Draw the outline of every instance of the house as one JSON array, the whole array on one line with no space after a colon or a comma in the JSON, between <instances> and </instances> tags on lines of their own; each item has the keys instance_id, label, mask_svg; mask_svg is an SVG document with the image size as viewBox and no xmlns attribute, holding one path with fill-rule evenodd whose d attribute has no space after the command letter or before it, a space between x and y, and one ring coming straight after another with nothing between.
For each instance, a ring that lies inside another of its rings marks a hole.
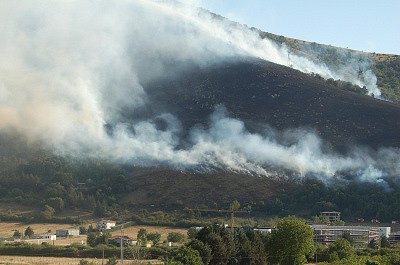
<instances>
[{"instance_id":1,"label":"house","mask_svg":"<svg viewBox=\"0 0 400 265\"><path fill-rule=\"evenodd\" d=\"M354 240L354 244L359 247L364 247L373 240L380 241L380 227L358 226L339 226L317 225L310 225L314 231L314 242L322 244L329 244L335 242L338 238L342 237L346 234ZM386 231L384 228L382 231Z\"/></svg>"},{"instance_id":2,"label":"house","mask_svg":"<svg viewBox=\"0 0 400 265\"><path fill-rule=\"evenodd\" d=\"M391 227L379 227L380 236L383 237L389 238L389 237L391 233Z\"/></svg>"},{"instance_id":3,"label":"house","mask_svg":"<svg viewBox=\"0 0 400 265\"><path fill-rule=\"evenodd\" d=\"M64 237L79 236L80 234L80 233L79 229L71 228L67 229L62 229L56 230L56 236L59 237Z\"/></svg>"},{"instance_id":4,"label":"house","mask_svg":"<svg viewBox=\"0 0 400 265\"><path fill-rule=\"evenodd\" d=\"M331 222L341 221L340 220L340 214L341 214L340 212L332 211L323 211L325 212L320 212L319 218L320 217L322 219L326 219L330 221Z\"/></svg>"},{"instance_id":5,"label":"house","mask_svg":"<svg viewBox=\"0 0 400 265\"><path fill-rule=\"evenodd\" d=\"M262 227L258 228L254 228L253 231L257 231L261 233L262 234L268 234L272 232L272 228L268 227Z\"/></svg>"},{"instance_id":6,"label":"house","mask_svg":"<svg viewBox=\"0 0 400 265\"><path fill-rule=\"evenodd\" d=\"M38 239L49 240L56 240L57 236L53 234L41 234L43 235L38 235Z\"/></svg>"},{"instance_id":7,"label":"house","mask_svg":"<svg viewBox=\"0 0 400 265\"><path fill-rule=\"evenodd\" d=\"M392 244L396 244L400 243L400 233L398 232L394 232L396 233L391 233L388 238L388 239L391 245Z\"/></svg>"},{"instance_id":8,"label":"house","mask_svg":"<svg viewBox=\"0 0 400 265\"><path fill-rule=\"evenodd\" d=\"M137 245L139 240L131 238L127 236L116 236L108 239L108 242L113 245L120 247L121 245L121 238L124 246L128 246Z\"/></svg>"},{"instance_id":9,"label":"house","mask_svg":"<svg viewBox=\"0 0 400 265\"><path fill-rule=\"evenodd\" d=\"M102 219L103 220L98 221L96 225L96 228L99 230L106 230L111 229L111 228L116 226L116 222L115 221Z\"/></svg>"}]
</instances>

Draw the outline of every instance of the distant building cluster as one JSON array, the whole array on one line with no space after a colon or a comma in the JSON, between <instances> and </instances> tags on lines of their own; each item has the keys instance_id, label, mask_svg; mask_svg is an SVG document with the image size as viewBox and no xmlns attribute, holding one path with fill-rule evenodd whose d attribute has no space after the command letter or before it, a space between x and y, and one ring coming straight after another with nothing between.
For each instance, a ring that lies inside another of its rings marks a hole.
<instances>
[{"instance_id":1,"label":"distant building cluster","mask_svg":"<svg viewBox=\"0 0 400 265\"><path fill-rule=\"evenodd\" d=\"M112 228L116 226L116 222L111 220L101 219L103 220L98 221L96 224L96 228L99 230L107 230Z\"/></svg>"},{"instance_id":2,"label":"distant building cluster","mask_svg":"<svg viewBox=\"0 0 400 265\"><path fill-rule=\"evenodd\" d=\"M389 242L393 244L400 243L400 232L391 233L391 227L365 226L345 226L313 224L311 226L314 232L314 241L321 244L329 244L335 242L339 238L343 237L347 237L353 241L354 245L362 247L368 244L374 240L377 242L379 242L382 236L388 238ZM340 221L340 212L332 211L324 211L326 212L321 212L319 216L321 220L327 220L332 223L336 223ZM371 221L372 224L380 224L379 220L373 218ZM359 222L364 222L364 218L361 218L356 220Z\"/></svg>"},{"instance_id":3,"label":"distant building cluster","mask_svg":"<svg viewBox=\"0 0 400 265\"><path fill-rule=\"evenodd\" d=\"M379 242L381 236L387 236L390 231L390 227L383 227L361 226L341 226L319 225L310 225L314 231L314 242L322 244L329 244L335 242L339 238L347 236L353 241L355 246L362 246L367 245L373 240Z\"/></svg>"}]
</instances>

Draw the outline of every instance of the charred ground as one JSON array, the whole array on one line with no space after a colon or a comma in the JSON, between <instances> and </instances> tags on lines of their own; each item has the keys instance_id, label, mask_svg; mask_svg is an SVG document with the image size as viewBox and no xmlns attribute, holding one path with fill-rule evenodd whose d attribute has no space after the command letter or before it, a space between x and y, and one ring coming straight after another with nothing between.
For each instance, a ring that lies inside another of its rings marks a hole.
<instances>
[{"instance_id":1,"label":"charred ground","mask_svg":"<svg viewBox=\"0 0 400 265\"><path fill-rule=\"evenodd\" d=\"M213 66L208 68L197 68L189 70L174 78L164 79L146 86L151 104L142 114L152 116L158 113L168 112L174 114L182 123L186 130L197 124L207 125L210 114L215 110L215 106L222 105L226 107L232 117L242 120L251 131L261 132L268 125L279 130L298 128L305 128L314 130L335 147L343 148L352 144L361 144L375 148L385 146L400 147L400 105L343 90L328 84L326 82L287 67L255 59L250 59Z\"/></svg>"},{"instance_id":2,"label":"charred ground","mask_svg":"<svg viewBox=\"0 0 400 265\"><path fill-rule=\"evenodd\" d=\"M335 187L326 186L316 180L288 181L283 171L270 178L219 171L201 172L186 172L165 168L142 168L97 161L79 161L78 165L48 153L29 151L29 146L21 143L19 138L2 136L0 140L2 145L0 180L1 201L16 202L26 205L45 206L62 198L66 208L83 209L93 211L99 216L115 216L117 212L129 209L178 210L195 207L218 207L225 208L235 199L252 207L254 213L272 215L300 214L309 216L321 210L342 210L344 218L363 217L389 220L399 215L398 187L388 191L371 184L360 185L356 183ZM144 120L165 112L172 113L181 121L186 133L194 126L208 126L210 116L218 105L225 105L231 117L243 120L250 131L262 133L268 125L279 130L302 128L315 131L328 143L327 147L344 151L353 144L376 148L384 146L400 147L400 105L361 95L340 89L314 77L286 67L259 60L247 59L201 68L192 66L171 78L163 78L144 85L150 103L143 109L125 113L126 121ZM21 153L29 154L22 157Z\"/></svg>"}]
</instances>

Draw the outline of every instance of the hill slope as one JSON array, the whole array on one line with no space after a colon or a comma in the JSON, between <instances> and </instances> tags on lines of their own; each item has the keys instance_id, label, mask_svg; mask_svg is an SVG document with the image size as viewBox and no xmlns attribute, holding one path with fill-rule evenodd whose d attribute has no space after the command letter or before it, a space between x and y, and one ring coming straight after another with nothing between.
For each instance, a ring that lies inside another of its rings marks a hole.
<instances>
[{"instance_id":1,"label":"hill slope","mask_svg":"<svg viewBox=\"0 0 400 265\"><path fill-rule=\"evenodd\" d=\"M311 42L296 39L261 31L252 27L252 29L258 32L261 38L267 38L273 41L279 46L286 45L293 54L297 54L308 58L315 62L324 64L334 69L343 65L352 60L361 62L370 66L371 69L377 78L377 84L381 91L383 97L393 101L400 102L400 55L384 54L370 53L343 48Z\"/></svg>"},{"instance_id":2,"label":"hill slope","mask_svg":"<svg viewBox=\"0 0 400 265\"><path fill-rule=\"evenodd\" d=\"M367 145L372 147L389 146L400 147L400 109L399 105L350 92L339 89L313 77L287 67L259 60L248 59L243 61L225 64L203 69L193 69L173 79L167 79L147 85L147 92L152 103L143 113L151 116L158 113L169 112L177 116L187 130L198 123L206 124L216 105L223 104L234 117L244 121L251 130L260 131L266 123L279 130L303 127L316 129L324 139L339 147L353 143Z\"/></svg>"}]
</instances>

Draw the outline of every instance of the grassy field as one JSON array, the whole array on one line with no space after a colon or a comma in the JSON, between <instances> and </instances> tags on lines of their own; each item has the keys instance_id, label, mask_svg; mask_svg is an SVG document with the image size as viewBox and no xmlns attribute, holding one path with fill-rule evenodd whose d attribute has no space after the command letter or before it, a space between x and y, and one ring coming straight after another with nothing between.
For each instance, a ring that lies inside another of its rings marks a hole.
<instances>
[{"instance_id":1,"label":"grassy field","mask_svg":"<svg viewBox=\"0 0 400 265\"><path fill-rule=\"evenodd\" d=\"M72 227L68 224L35 223L37 224L24 224L12 222L0 222L0 237L11 237L15 230L19 230L22 234L29 225L33 229L36 234L42 234L47 233L50 229L54 234L57 229L63 229ZM183 228L168 227L162 226L152 226L138 225L124 228L123 233L128 236L132 238L136 238L137 234L140 229L146 229L149 233L153 233L157 232L161 234L161 241L166 240L168 233L173 232L178 232L187 235L187 229ZM86 236L79 236L81 237L63 238L58 238L54 241L55 245L69 245L75 243L82 244L82 240L85 245L86 243ZM112 236L119 236L121 232L118 230L112 232ZM38 240L30 240L31 243L36 244L38 243ZM51 244L54 244L50 241L45 241ZM42 239L39 244L44 241ZM86 227L89 225L85 225Z\"/></svg>"},{"instance_id":2,"label":"grassy field","mask_svg":"<svg viewBox=\"0 0 400 265\"><path fill-rule=\"evenodd\" d=\"M15 230L19 230L22 234L29 225L32 228L35 234L42 234L47 233L50 229L53 234L58 229L60 229L71 228L71 224L55 224L43 223L29 224L25 224L13 222L1 222L0 225L0 237L11 237L13 234Z\"/></svg>"},{"instance_id":3,"label":"grassy field","mask_svg":"<svg viewBox=\"0 0 400 265\"><path fill-rule=\"evenodd\" d=\"M66 258L44 257L36 257L14 256L0 256L0 265L58 265L78 265L81 259L77 258ZM162 265L163 262L156 260L144 260L142 261L124 261L124 265L137 265L141 264L145 265L149 264L156 265ZM86 260L95 262L95 264L102 264L101 259L84 259ZM107 263L105 259L104 264ZM122 263L117 263L120 264Z\"/></svg>"},{"instance_id":4,"label":"grassy field","mask_svg":"<svg viewBox=\"0 0 400 265\"><path fill-rule=\"evenodd\" d=\"M73 244L82 244L82 245L86 244L87 239L86 235L83 235L78 237L62 238L57 238L54 242L49 240L38 239L34 239L26 240L25 242L33 244L40 244L44 242L46 242L53 245L63 246L67 246Z\"/></svg>"},{"instance_id":5,"label":"grassy field","mask_svg":"<svg viewBox=\"0 0 400 265\"><path fill-rule=\"evenodd\" d=\"M167 238L168 233L173 232L177 232L181 233L185 235L187 234L187 229L183 228L168 227L156 226L144 226L139 225L141 226L133 226L125 228L124 227L123 234L127 235L132 238L137 238L137 234L140 229L146 229L148 233L153 233L157 232L161 234L161 241L166 240ZM118 236L122 233L118 230L113 232L112 233L113 236Z\"/></svg>"}]
</instances>

